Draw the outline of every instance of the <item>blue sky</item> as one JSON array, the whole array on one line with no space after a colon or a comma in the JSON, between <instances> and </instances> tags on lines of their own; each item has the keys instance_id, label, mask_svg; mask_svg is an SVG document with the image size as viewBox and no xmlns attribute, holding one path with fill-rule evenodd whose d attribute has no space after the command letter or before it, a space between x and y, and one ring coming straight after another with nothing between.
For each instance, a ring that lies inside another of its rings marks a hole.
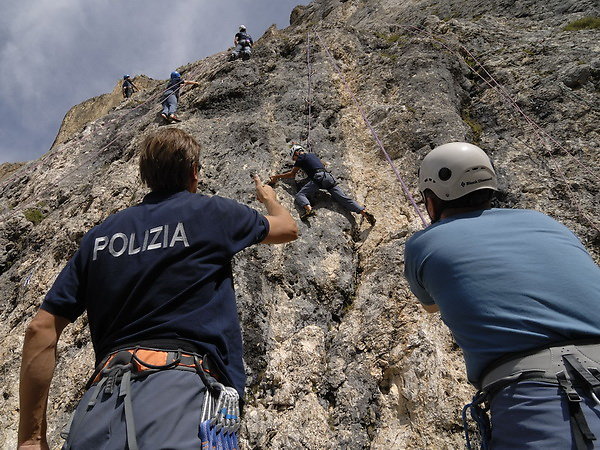
<instances>
[{"instance_id":1,"label":"blue sky","mask_svg":"<svg viewBox=\"0 0 600 450\"><path fill-rule=\"evenodd\" d=\"M87 99L110 91L125 73L135 75L144 74L156 79L166 79L175 68L230 47L238 25L245 24L250 34L257 40L273 22L280 28L288 27L291 10L298 4L308 4L309 0L129 0L125 1L111 0L78 1L74 0L28 0L19 2L3 2L0 18L0 103L0 112L4 118L0 125L0 163L33 160L49 150L66 112L73 106Z\"/></svg>"}]
</instances>

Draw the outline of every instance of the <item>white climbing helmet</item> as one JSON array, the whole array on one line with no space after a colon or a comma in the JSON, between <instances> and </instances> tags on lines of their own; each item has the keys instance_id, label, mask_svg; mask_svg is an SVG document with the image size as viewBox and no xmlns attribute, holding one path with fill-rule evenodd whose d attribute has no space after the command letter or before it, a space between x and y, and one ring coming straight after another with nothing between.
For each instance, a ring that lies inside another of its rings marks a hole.
<instances>
[{"instance_id":1,"label":"white climbing helmet","mask_svg":"<svg viewBox=\"0 0 600 450\"><path fill-rule=\"evenodd\" d=\"M295 153L300 151L304 152L305 151L303 147L301 145L297 144L293 144L290 148L290 157L293 157Z\"/></svg>"},{"instance_id":2,"label":"white climbing helmet","mask_svg":"<svg viewBox=\"0 0 600 450\"><path fill-rule=\"evenodd\" d=\"M474 191L482 189L490 189L497 190L497 177L490 159L482 149L475 145L463 142L452 142L437 147L427 154L421 164L419 171L419 189L422 193L427 189L431 189L436 196L442 200L454 200Z\"/></svg>"},{"instance_id":3,"label":"white climbing helmet","mask_svg":"<svg viewBox=\"0 0 600 450\"><path fill-rule=\"evenodd\" d=\"M246 31L246 26L242 24L242 25L239 26L239 31L241 32Z\"/></svg>"}]
</instances>

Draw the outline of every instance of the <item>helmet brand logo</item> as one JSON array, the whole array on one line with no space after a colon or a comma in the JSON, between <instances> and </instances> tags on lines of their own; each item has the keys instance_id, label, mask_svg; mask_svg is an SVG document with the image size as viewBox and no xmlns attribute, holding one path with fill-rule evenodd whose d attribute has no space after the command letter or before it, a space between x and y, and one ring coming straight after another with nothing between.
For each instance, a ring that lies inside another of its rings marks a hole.
<instances>
[{"instance_id":1,"label":"helmet brand logo","mask_svg":"<svg viewBox=\"0 0 600 450\"><path fill-rule=\"evenodd\" d=\"M490 178L480 179L472 181L461 182L461 186L463 187L480 183L485 182L492 180L492 177L488 177Z\"/></svg>"}]
</instances>

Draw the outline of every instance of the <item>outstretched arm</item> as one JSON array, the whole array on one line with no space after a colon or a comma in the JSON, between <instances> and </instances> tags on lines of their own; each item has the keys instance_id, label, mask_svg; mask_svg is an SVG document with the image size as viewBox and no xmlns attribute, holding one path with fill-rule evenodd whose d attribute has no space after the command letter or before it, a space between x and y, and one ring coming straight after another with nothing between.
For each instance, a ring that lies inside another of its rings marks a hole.
<instances>
[{"instance_id":1,"label":"outstretched arm","mask_svg":"<svg viewBox=\"0 0 600 450\"><path fill-rule=\"evenodd\" d=\"M299 167L294 167L293 169L288 172L281 174L277 174L270 177L270 182L274 182L278 180L278 179L287 178L294 178L299 170Z\"/></svg>"},{"instance_id":2,"label":"outstretched arm","mask_svg":"<svg viewBox=\"0 0 600 450\"><path fill-rule=\"evenodd\" d=\"M54 315L44 310L40 309L29 324L26 330L22 356L19 391L20 399L20 415L18 437L19 449L48 449L46 434L46 414L48 394L56 362L56 347L62 331L69 322L66 318Z\"/></svg>"},{"instance_id":3,"label":"outstretched arm","mask_svg":"<svg viewBox=\"0 0 600 450\"><path fill-rule=\"evenodd\" d=\"M296 223L287 209L278 202L275 191L269 186L263 185L259 177L255 174L254 179L256 189L257 199L266 206L268 214L266 217L269 223L269 233L262 243L267 244L274 244L290 242L298 238L298 228Z\"/></svg>"}]
</instances>

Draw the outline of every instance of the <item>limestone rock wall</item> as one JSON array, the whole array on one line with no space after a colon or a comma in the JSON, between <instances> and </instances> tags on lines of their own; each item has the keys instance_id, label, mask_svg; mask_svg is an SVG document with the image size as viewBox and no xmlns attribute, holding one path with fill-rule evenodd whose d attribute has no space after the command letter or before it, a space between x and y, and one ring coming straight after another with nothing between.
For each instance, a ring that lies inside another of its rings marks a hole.
<instances>
[{"instance_id":1,"label":"limestone rock wall","mask_svg":"<svg viewBox=\"0 0 600 450\"><path fill-rule=\"evenodd\" d=\"M133 108L142 102L138 99L144 94L140 92L134 93L130 99L124 100L122 94L122 80L117 82L112 92L89 99L71 108L66 114L62 122L52 147L64 143L89 123L98 119L105 115L114 108ZM136 87L141 91L152 87L156 87L157 82L143 75L137 77L133 77L132 80Z\"/></svg>"},{"instance_id":2,"label":"limestone rock wall","mask_svg":"<svg viewBox=\"0 0 600 450\"><path fill-rule=\"evenodd\" d=\"M226 51L180 68L184 78L198 80L200 87L187 88L180 101L181 128L193 134L203 146L201 191L230 197L262 209L253 197L250 172L266 177L288 165L287 143L307 138L306 33L314 28L328 46L412 192L419 199L415 180L419 161L433 146L452 140L472 140L490 152L501 178L500 206L541 209L571 227L599 261L599 182L598 89L600 85L598 30L563 31L562 26L581 17L599 15L593 1L528 0L523 2L350 0L319 0L291 12L292 25L284 30L271 29L257 42L252 60L228 62ZM345 212L322 193L316 197L317 218L300 224L300 239L284 246L255 246L235 258L235 279L245 344L245 359L248 377L246 414L241 436L244 448L459 448L464 444L459 411L473 393L465 378L461 354L438 316L422 313L403 278L403 245L422 226L328 61L323 47L312 33L313 83L311 143L315 152L329 163L342 186L375 214L379 222L371 229L360 217ZM1 441L10 449L15 446L18 411L18 369L25 325L86 231L112 213L140 201L146 191L137 177L138 145L146 134L162 126L155 101L165 82L149 81L136 106L123 104L72 128L68 139L54 145L48 153L0 180L0 374ZM84 317L64 331L49 407L49 434L54 448L61 446L58 432L67 419L92 368L93 355ZM294 211L293 196L301 182L283 182L276 188L282 202Z\"/></svg>"}]
</instances>

